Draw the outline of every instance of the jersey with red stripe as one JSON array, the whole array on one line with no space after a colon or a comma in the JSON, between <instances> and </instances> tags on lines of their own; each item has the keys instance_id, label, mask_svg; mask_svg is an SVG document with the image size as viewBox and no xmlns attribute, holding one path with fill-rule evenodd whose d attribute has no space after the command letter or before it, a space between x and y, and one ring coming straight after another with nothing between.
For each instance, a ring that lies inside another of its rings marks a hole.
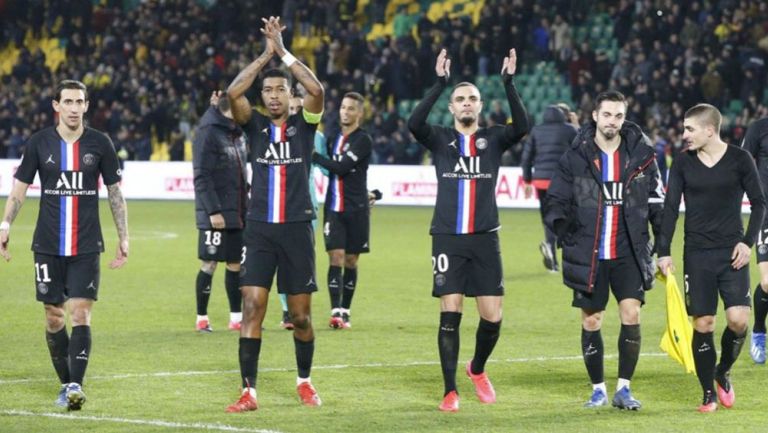
<instances>
[{"instance_id":1,"label":"jersey with red stripe","mask_svg":"<svg viewBox=\"0 0 768 433\"><path fill-rule=\"evenodd\" d=\"M513 144L505 136L505 128L501 126L478 129L473 135L464 135L452 128L432 125L432 131L423 144L431 150L438 180L437 200L430 230L430 234L470 234L494 231L500 228L496 198L496 184L502 153Z\"/></svg>"},{"instance_id":2,"label":"jersey with red stripe","mask_svg":"<svg viewBox=\"0 0 768 433\"><path fill-rule=\"evenodd\" d=\"M25 152L15 176L21 182L32 184L37 173L40 179L41 195L39 214L33 239L32 250L38 253L61 256L73 256L104 251L104 243L100 226L98 206L98 188L100 175L106 185L113 185L121 180L121 171L115 149L109 137L98 130L86 128L78 140L69 144L60 136L53 126L33 134L25 145Z\"/></svg>"},{"instance_id":3,"label":"jersey with red stripe","mask_svg":"<svg viewBox=\"0 0 768 433\"><path fill-rule=\"evenodd\" d=\"M269 118L254 111L251 121L243 128L247 135L250 143L252 171L251 194L247 216L248 220L272 223L285 223L313 220L315 216L309 189L309 175L311 167L311 158L314 147L314 137L317 125L307 123L301 112L292 115L280 126L275 125Z\"/></svg>"},{"instance_id":4,"label":"jersey with red stripe","mask_svg":"<svg viewBox=\"0 0 768 433\"><path fill-rule=\"evenodd\" d=\"M621 175L627 162L627 156L621 146L611 154L600 151L600 170L601 176L602 200L600 236L598 258L602 260L609 260L619 258L631 254L629 247L629 241L623 214L623 182Z\"/></svg>"},{"instance_id":5,"label":"jersey with red stripe","mask_svg":"<svg viewBox=\"0 0 768 433\"><path fill-rule=\"evenodd\" d=\"M367 211L369 207L368 200L367 174L372 148L372 140L369 134L361 128L357 128L347 136L339 133L333 141L328 142L327 147L329 157L316 160L317 164L328 170L329 182L324 207L325 211L343 212Z\"/></svg>"}]
</instances>

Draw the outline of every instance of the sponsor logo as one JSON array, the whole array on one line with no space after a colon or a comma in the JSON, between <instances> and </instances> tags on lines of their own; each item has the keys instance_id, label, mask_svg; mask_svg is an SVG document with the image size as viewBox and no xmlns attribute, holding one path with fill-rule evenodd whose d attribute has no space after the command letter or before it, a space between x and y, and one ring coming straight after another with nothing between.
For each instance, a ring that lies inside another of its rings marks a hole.
<instances>
[{"instance_id":1,"label":"sponsor logo","mask_svg":"<svg viewBox=\"0 0 768 433\"><path fill-rule=\"evenodd\" d=\"M699 353L707 351L711 349L711 347L705 342L701 344L701 345L697 350Z\"/></svg>"},{"instance_id":2,"label":"sponsor logo","mask_svg":"<svg viewBox=\"0 0 768 433\"><path fill-rule=\"evenodd\" d=\"M310 277L308 281L305 286L312 286L316 285L316 284L313 277Z\"/></svg>"},{"instance_id":3,"label":"sponsor logo","mask_svg":"<svg viewBox=\"0 0 768 433\"><path fill-rule=\"evenodd\" d=\"M488 144L487 140L484 138L481 138L477 139L475 144L478 149L482 150L486 148L487 148Z\"/></svg>"},{"instance_id":4,"label":"sponsor logo","mask_svg":"<svg viewBox=\"0 0 768 433\"><path fill-rule=\"evenodd\" d=\"M299 163L303 163L303 158L299 157L295 158L291 157L291 147L290 142L278 142L276 143L270 143L265 152L263 157L259 157L255 160L260 164L275 165L279 165Z\"/></svg>"},{"instance_id":5,"label":"sponsor logo","mask_svg":"<svg viewBox=\"0 0 768 433\"><path fill-rule=\"evenodd\" d=\"M86 350L84 348L76 357L76 359L81 360L88 360L88 355Z\"/></svg>"},{"instance_id":6,"label":"sponsor logo","mask_svg":"<svg viewBox=\"0 0 768 433\"><path fill-rule=\"evenodd\" d=\"M84 173L79 171L65 171L60 173L60 177L58 178L54 189L45 189L44 192L46 195L69 196L94 196L98 193L96 189L90 190L84 190Z\"/></svg>"},{"instance_id":7,"label":"sponsor logo","mask_svg":"<svg viewBox=\"0 0 768 433\"><path fill-rule=\"evenodd\" d=\"M596 349L592 343L591 342L585 350L584 353L585 356L589 356L597 354L597 350Z\"/></svg>"},{"instance_id":8,"label":"sponsor logo","mask_svg":"<svg viewBox=\"0 0 768 433\"><path fill-rule=\"evenodd\" d=\"M40 282L42 283L38 283L37 288L37 289L40 293L44 295L48 293L49 289L47 285L47 284Z\"/></svg>"},{"instance_id":9,"label":"sponsor logo","mask_svg":"<svg viewBox=\"0 0 768 433\"><path fill-rule=\"evenodd\" d=\"M623 199L623 182L606 182L602 184L603 197L604 196L606 206L618 206L622 205Z\"/></svg>"},{"instance_id":10,"label":"sponsor logo","mask_svg":"<svg viewBox=\"0 0 768 433\"><path fill-rule=\"evenodd\" d=\"M94 291L98 290L97 289L97 286L96 288L95 283L93 279L88 286L87 285L86 289L90 289Z\"/></svg>"},{"instance_id":11,"label":"sponsor logo","mask_svg":"<svg viewBox=\"0 0 768 433\"><path fill-rule=\"evenodd\" d=\"M454 140L449 143L448 142L448 147L457 148L456 144L456 140L454 138Z\"/></svg>"},{"instance_id":12,"label":"sponsor logo","mask_svg":"<svg viewBox=\"0 0 768 433\"><path fill-rule=\"evenodd\" d=\"M444 286L446 282L446 278L445 275L441 274L436 274L435 277L435 285L439 287L440 287Z\"/></svg>"},{"instance_id":13,"label":"sponsor logo","mask_svg":"<svg viewBox=\"0 0 768 433\"><path fill-rule=\"evenodd\" d=\"M480 164L480 157L476 156L471 156L467 157L459 157L454 167L453 172L446 172L442 174L442 178L471 179L476 179L480 178L485 179L491 179L492 175L489 173L481 173Z\"/></svg>"},{"instance_id":14,"label":"sponsor logo","mask_svg":"<svg viewBox=\"0 0 768 433\"><path fill-rule=\"evenodd\" d=\"M96 159L94 155L90 153L86 153L83 157L82 160L85 166L93 166L95 163Z\"/></svg>"}]
</instances>

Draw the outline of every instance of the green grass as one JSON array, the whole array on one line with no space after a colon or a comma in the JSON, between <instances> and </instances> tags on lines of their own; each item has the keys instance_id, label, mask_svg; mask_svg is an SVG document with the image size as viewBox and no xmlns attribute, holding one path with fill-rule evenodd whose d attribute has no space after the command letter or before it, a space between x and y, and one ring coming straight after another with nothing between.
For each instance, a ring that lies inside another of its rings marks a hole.
<instances>
[{"instance_id":1,"label":"green grass","mask_svg":"<svg viewBox=\"0 0 768 433\"><path fill-rule=\"evenodd\" d=\"M745 348L732 373L738 398L736 408L706 415L694 412L701 396L697 379L661 353L658 346L664 327L664 291L659 288L649 292L643 314L643 353L633 383L634 394L645 404L641 412L628 413L608 408L585 410L581 406L591 390L580 356L580 312L570 307L571 291L562 285L560 276L545 272L537 247L542 235L537 211L502 211L501 238L507 290L502 336L487 368L498 393L498 404L486 406L476 402L469 380L460 373L461 412L445 415L436 409L443 392L436 343L439 302L431 297L430 239L427 233L432 209L383 207L373 209L372 253L362 257L351 330L333 331L327 328L328 304L325 276L328 262L318 237L318 276L322 289L314 298L316 341L315 366L312 377L324 403L320 409L300 407L295 394L295 362L291 334L279 328L279 303L274 295L265 324L258 385L261 408L253 414L226 414L223 409L238 398L237 335L226 330L228 316L222 268L216 273L210 311L214 333L205 336L194 332L194 281L198 266L192 202L130 202L131 255L126 268L116 271L106 269L115 247L114 228L106 206L102 202L102 219L108 250L102 257L102 285L93 316L93 352L86 380L87 405L71 419L53 418L42 414L65 414L52 405L58 386L45 346L42 307L35 300L30 242L38 203L30 199L12 228L12 263L0 263L0 303L3 321L0 330L0 432L84 431L89 432L180 432L220 431L212 425L235 427L246 431L273 430L283 432L497 432L520 431L584 432L591 431L709 431L712 425L732 431L765 431L765 414L760 408L768 380L765 367L753 365ZM606 373L609 389L615 387L618 322L615 304L612 300L605 318ZM478 317L472 300L467 301L463 321L460 366L471 357ZM681 270L679 236L674 250ZM145 425L115 421L153 421ZM163 427L157 421L177 424ZM716 339L724 326L720 320Z\"/></svg>"}]
</instances>

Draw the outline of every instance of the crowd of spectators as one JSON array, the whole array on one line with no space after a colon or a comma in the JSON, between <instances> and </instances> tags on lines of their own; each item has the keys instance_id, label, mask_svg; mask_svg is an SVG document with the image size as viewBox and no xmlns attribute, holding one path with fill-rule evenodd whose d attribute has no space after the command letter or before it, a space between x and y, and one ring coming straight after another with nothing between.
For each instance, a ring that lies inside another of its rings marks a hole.
<instances>
[{"instance_id":1,"label":"crowd of spectators","mask_svg":"<svg viewBox=\"0 0 768 433\"><path fill-rule=\"evenodd\" d=\"M743 109L724 130L726 139L739 142L749 121L768 114L762 102L766 79L766 54L768 47L768 7L766 2L720 0L681 2L669 0L614 1L558 0L486 0L476 26L468 16L450 18L447 14L433 23L423 14L413 21L402 7L394 17L394 36L368 42L355 14L357 0L274 0L267 2L232 0L197 2L190 0L147 0L127 8L118 0L37 0L18 2L0 0L0 50L9 43L21 48L21 55L11 74L0 78L0 157L18 157L30 132L52 124L51 89L62 78L78 78L89 84L91 104L88 117L89 125L107 131L129 159L147 160L152 152L151 140L169 143L171 159L183 159L185 145L213 90L225 88L238 71L264 49L259 29L262 16L279 15L287 26L284 38L288 48L298 37L324 38L310 62L327 89L324 130L333 130L340 96L349 90L366 94L370 105L365 126L374 135L374 163L417 164L424 160L423 149L415 143L397 109L398 101L419 99L434 79L434 60L440 48L445 47L451 56L454 80L469 80L497 73L508 49L515 46L521 63L554 62L566 83L570 84L576 109L584 122L589 120L593 95L606 88L618 88L630 98L629 119L639 123L660 146L674 147L680 144L682 112L694 103L706 101L724 109L733 98L743 101ZM594 49L588 41L576 40L575 31L597 13L609 14L614 31L603 37L615 38L619 48L613 62L605 49ZM66 61L55 71L47 70L43 51L29 52L23 43L27 32L60 38L66 50ZM506 104L487 100L482 124L504 123ZM369 0L367 25L384 22L388 0ZM518 148L506 161L518 163ZM248 95L253 103L259 99L255 90Z\"/></svg>"}]
</instances>

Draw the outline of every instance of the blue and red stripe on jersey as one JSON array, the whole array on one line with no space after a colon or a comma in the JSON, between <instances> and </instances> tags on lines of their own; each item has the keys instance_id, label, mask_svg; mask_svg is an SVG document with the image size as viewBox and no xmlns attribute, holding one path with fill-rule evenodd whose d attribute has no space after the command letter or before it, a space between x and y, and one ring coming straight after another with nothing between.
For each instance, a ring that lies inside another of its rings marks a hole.
<instances>
[{"instance_id":1,"label":"blue and red stripe on jersey","mask_svg":"<svg viewBox=\"0 0 768 433\"><path fill-rule=\"evenodd\" d=\"M287 181L286 177L287 171L287 166L283 164L278 165L269 165L268 206L268 214L267 219L269 223L285 223L285 218ZM287 122L284 122L280 127L270 123L270 142L279 153L281 149L280 143L286 142L286 136ZM280 154L279 158L290 157L290 155L284 155Z\"/></svg>"},{"instance_id":2,"label":"blue and red stripe on jersey","mask_svg":"<svg viewBox=\"0 0 768 433\"><path fill-rule=\"evenodd\" d=\"M620 156L620 150L615 150L611 156L601 151L601 179L603 183L603 193L605 201L602 211L603 215L600 235L599 258L605 260L617 258L617 239L619 226L620 212L620 194L622 194L620 180L621 169Z\"/></svg>"},{"instance_id":3,"label":"blue and red stripe on jersey","mask_svg":"<svg viewBox=\"0 0 768 433\"><path fill-rule=\"evenodd\" d=\"M79 235L78 228L78 217L79 197L76 195L61 195L60 200L59 231L59 255L64 256L72 256L77 255ZM67 144L64 140L60 140L61 156L61 176L68 176L73 190L82 187L81 182L82 176L79 172L80 146L79 140L71 144Z\"/></svg>"},{"instance_id":4,"label":"blue and red stripe on jersey","mask_svg":"<svg viewBox=\"0 0 768 433\"><path fill-rule=\"evenodd\" d=\"M330 184L331 190L331 210L337 212L344 212L344 182L342 178L337 175L331 173L331 180ZM340 134L336 141L332 150L333 155L341 155L343 152L343 147L347 140L347 136Z\"/></svg>"},{"instance_id":5,"label":"blue and red stripe on jersey","mask_svg":"<svg viewBox=\"0 0 768 433\"><path fill-rule=\"evenodd\" d=\"M476 205L476 179L459 179L458 184L458 200L456 230L456 234L467 234L474 233ZM469 135L459 134L459 149L460 157L473 157L477 156L477 149L475 144L476 134ZM466 166L473 167L471 163Z\"/></svg>"}]
</instances>

